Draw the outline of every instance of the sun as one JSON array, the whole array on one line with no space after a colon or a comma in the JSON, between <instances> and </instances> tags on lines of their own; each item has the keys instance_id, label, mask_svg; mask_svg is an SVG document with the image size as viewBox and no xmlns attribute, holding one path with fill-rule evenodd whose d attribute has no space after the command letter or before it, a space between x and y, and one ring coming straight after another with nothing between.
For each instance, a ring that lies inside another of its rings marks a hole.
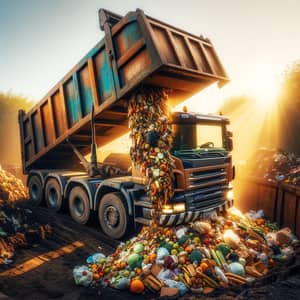
<instances>
[{"instance_id":1,"label":"sun","mask_svg":"<svg viewBox=\"0 0 300 300\"><path fill-rule=\"evenodd\" d=\"M251 83L250 91L257 103L260 107L268 108L268 110L271 106L275 105L278 99L279 89L280 85L280 81L277 76L259 76L259 75L255 78L254 79L252 85Z\"/></svg>"}]
</instances>

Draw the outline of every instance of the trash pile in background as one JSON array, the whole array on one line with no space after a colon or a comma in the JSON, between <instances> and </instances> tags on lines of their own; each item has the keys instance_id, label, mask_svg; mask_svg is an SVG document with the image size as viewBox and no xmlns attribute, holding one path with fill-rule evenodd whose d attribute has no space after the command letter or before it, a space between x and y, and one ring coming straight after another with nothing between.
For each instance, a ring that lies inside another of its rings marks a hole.
<instances>
[{"instance_id":1,"label":"trash pile in background","mask_svg":"<svg viewBox=\"0 0 300 300\"><path fill-rule=\"evenodd\" d=\"M300 158L298 158L292 153L287 153L283 151L279 151L266 149L259 149L252 158L249 162L251 164L250 168L250 175L263 178L269 181L278 182L283 182L295 185L300 185Z\"/></svg>"},{"instance_id":2,"label":"trash pile in background","mask_svg":"<svg viewBox=\"0 0 300 300\"><path fill-rule=\"evenodd\" d=\"M144 227L138 235L125 243L121 243L114 253L106 258L102 253L97 253L87 258L87 265L74 267L73 273L76 284L86 286L108 286L122 290L128 289L133 293L139 294L147 290L165 296L173 296L182 295L189 291L196 293L202 293L207 294L212 292L216 289L245 284L265 275L278 264L285 262L294 254L294 248L299 242L287 227L279 230L276 225L264 219L262 212L251 212L244 215L233 207L229 212L227 217L212 215L209 220L201 221L196 221L185 226L169 228L151 227Z\"/></svg>"},{"instance_id":3,"label":"trash pile in background","mask_svg":"<svg viewBox=\"0 0 300 300\"><path fill-rule=\"evenodd\" d=\"M28 193L21 180L17 178L13 175L10 173L6 171L0 166L0 201L14 201L18 200L27 199L28 197Z\"/></svg>"},{"instance_id":4,"label":"trash pile in background","mask_svg":"<svg viewBox=\"0 0 300 300\"><path fill-rule=\"evenodd\" d=\"M173 164L169 150L172 144L172 133L167 114L166 103L168 96L166 90L159 88L152 88L148 87L146 90L142 88L133 95L129 103L128 113L129 121L129 127L131 131L132 146L130 150L131 159L134 165L139 168L141 172L147 179L147 191L151 200L155 214L153 217L153 222L158 224L161 207L166 204L173 195Z\"/></svg>"},{"instance_id":5,"label":"trash pile in background","mask_svg":"<svg viewBox=\"0 0 300 300\"><path fill-rule=\"evenodd\" d=\"M0 264L6 264L11 263L16 249L22 247L27 247L37 242L41 239L47 238L51 233L51 229L50 225L40 225L36 220L31 210L17 206L17 200L23 200L27 197L27 193L21 181L8 172L0 168Z\"/></svg>"}]
</instances>

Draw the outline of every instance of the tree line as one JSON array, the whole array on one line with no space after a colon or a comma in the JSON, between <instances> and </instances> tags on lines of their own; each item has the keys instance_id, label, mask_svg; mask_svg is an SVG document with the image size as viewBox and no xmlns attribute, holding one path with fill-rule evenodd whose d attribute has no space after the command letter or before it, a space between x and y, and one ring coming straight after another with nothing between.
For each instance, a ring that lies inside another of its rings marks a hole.
<instances>
[{"instance_id":1,"label":"tree line","mask_svg":"<svg viewBox=\"0 0 300 300\"><path fill-rule=\"evenodd\" d=\"M26 112L34 103L24 96L15 94L11 92L0 92L0 165L21 165L20 144L18 122L18 110L23 108Z\"/></svg>"}]
</instances>

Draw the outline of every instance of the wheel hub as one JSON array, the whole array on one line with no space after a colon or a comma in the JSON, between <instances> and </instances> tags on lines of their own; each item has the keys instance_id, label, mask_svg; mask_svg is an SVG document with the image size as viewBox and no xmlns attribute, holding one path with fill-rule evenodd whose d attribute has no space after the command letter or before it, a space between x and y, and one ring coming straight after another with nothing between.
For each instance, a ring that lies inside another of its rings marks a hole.
<instances>
[{"instance_id":1,"label":"wheel hub","mask_svg":"<svg viewBox=\"0 0 300 300\"><path fill-rule=\"evenodd\" d=\"M104 219L108 226L112 227L116 227L118 225L120 218L120 216L118 210L113 206L108 206L105 210L104 215Z\"/></svg>"},{"instance_id":2,"label":"wheel hub","mask_svg":"<svg viewBox=\"0 0 300 300\"><path fill-rule=\"evenodd\" d=\"M36 184L32 184L31 189L31 196L34 200L37 199L38 195L38 186Z\"/></svg>"},{"instance_id":3,"label":"wheel hub","mask_svg":"<svg viewBox=\"0 0 300 300\"><path fill-rule=\"evenodd\" d=\"M49 198L48 198L50 203L52 207L56 206L58 201L58 194L55 188L50 188L49 194Z\"/></svg>"},{"instance_id":4,"label":"wheel hub","mask_svg":"<svg viewBox=\"0 0 300 300\"><path fill-rule=\"evenodd\" d=\"M84 209L84 204L81 198L80 197L76 197L74 201L74 210L75 212L79 217L83 215Z\"/></svg>"}]
</instances>

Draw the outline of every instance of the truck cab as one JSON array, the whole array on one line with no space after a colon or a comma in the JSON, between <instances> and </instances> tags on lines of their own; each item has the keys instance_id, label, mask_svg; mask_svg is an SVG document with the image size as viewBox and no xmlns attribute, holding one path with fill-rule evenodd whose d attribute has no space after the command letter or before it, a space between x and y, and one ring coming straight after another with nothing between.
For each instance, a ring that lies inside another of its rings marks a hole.
<instances>
[{"instance_id":1,"label":"truck cab","mask_svg":"<svg viewBox=\"0 0 300 300\"><path fill-rule=\"evenodd\" d=\"M222 116L198 114L200 113L184 112L174 112L171 118L173 137L174 135L173 146L171 152L175 164L174 175L175 196L163 207L160 219L160 224L164 226L173 226L192 221L200 217L206 217L213 212L218 212L223 211L233 205L233 188L232 181L235 175L235 171L232 161L231 153L232 149L232 134L228 129L229 119ZM151 215L150 208L145 207L138 212L142 214L142 218L149 219ZM150 222L144 221L145 225Z\"/></svg>"}]
</instances>

